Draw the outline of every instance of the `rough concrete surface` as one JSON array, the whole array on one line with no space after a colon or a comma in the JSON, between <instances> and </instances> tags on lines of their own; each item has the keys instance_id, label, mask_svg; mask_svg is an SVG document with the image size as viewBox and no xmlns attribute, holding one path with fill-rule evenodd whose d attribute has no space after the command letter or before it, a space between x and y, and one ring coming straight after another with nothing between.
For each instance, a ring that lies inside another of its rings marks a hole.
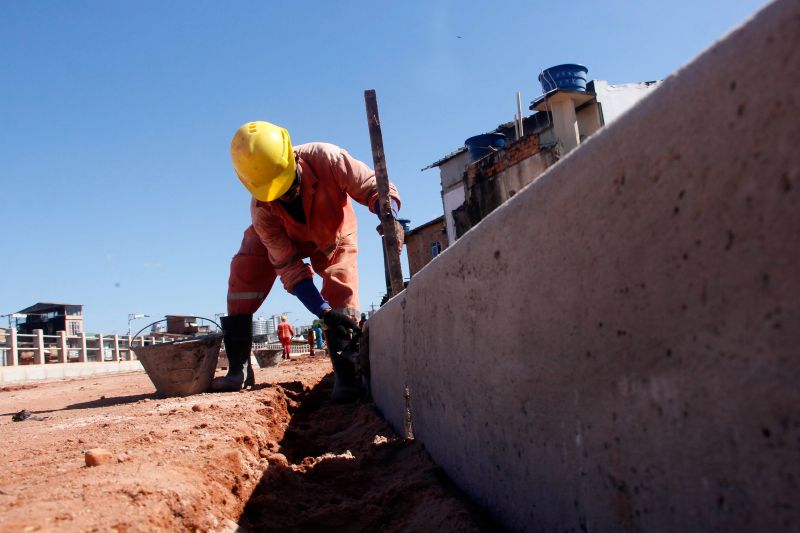
<instances>
[{"instance_id":1,"label":"rough concrete surface","mask_svg":"<svg viewBox=\"0 0 800 533\"><path fill-rule=\"evenodd\" d=\"M404 293L393 299L370 320L372 381L376 403L398 432L402 431L410 410L414 434L456 483L514 530L665 531L749 530L784 531L800 529L800 508L797 499L800 470L800 152L800 4L795 0L776 1L669 79L631 111L591 139L493 213L414 277Z\"/></svg>"}]
</instances>

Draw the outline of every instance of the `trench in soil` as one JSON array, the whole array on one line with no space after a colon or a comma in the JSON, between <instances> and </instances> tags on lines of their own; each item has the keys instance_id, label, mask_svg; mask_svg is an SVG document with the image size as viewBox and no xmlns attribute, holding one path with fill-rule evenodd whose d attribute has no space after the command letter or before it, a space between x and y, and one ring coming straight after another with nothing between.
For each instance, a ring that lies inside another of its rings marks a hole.
<instances>
[{"instance_id":1,"label":"trench in soil","mask_svg":"<svg viewBox=\"0 0 800 533\"><path fill-rule=\"evenodd\" d=\"M299 382L285 382L276 386L277 399L285 401L289 417L283 429L283 437L273 449L259 451L270 463L244 507L239 523L256 531L365 531L369 530L392 531L497 531L502 529L461 493L432 461L419 442L398 437L384 421L372 403L334 404L330 400L334 375L328 374L311 389ZM273 425L269 432L275 436L281 430ZM275 423L275 417L267 416L265 422L271 425Z\"/></svg>"}]
</instances>

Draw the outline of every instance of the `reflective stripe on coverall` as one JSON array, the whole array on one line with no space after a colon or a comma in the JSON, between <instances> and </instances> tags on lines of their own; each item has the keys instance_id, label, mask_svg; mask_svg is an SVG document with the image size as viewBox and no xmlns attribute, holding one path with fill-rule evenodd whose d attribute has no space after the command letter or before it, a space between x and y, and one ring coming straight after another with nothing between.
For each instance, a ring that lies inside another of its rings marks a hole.
<instances>
[{"instance_id":1,"label":"reflective stripe on coverall","mask_svg":"<svg viewBox=\"0 0 800 533\"><path fill-rule=\"evenodd\" d=\"M377 186L373 171L365 164L353 158L343 149L327 143L310 143L295 147L301 183L300 192L306 223L297 222L278 201L266 203L251 199L252 224L245 232L241 247L231 263L228 292L228 314L254 314L271 290L276 277L280 276L285 289L291 292L297 282L311 278L315 270L323 279L321 294L333 308L355 317L359 316L357 256L357 223L350 197L372 209L377 199ZM396 188L390 184L390 194L400 206L400 200ZM303 258L310 258L311 265L304 263Z\"/></svg>"}]
</instances>

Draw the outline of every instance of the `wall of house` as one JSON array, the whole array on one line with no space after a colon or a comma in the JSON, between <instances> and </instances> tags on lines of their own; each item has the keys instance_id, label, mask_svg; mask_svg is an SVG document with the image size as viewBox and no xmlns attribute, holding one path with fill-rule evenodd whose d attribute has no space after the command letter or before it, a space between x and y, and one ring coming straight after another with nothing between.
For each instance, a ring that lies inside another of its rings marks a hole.
<instances>
[{"instance_id":1,"label":"wall of house","mask_svg":"<svg viewBox=\"0 0 800 533\"><path fill-rule=\"evenodd\" d=\"M433 259L431 248L433 243L438 241L440 243L442 252L449 245L443 217L424 227L415 229L414 233L406 233L405 242L410 273L411 277L418 272Z\"/></svg>"},{"instance_id":2,"label":"wall of house","mask_svg":"<svg viewBox=\"0 0 800 533\"><path fill-rule=\"evenodd\" d=\"M464 180L468 187L466 196L465 209L454 214L454 220L457 236L462 235L523 187L534 180L550 165L555 162L555 153L549 150L540 151L539 136L535 134L524 137L498 152L470 165L465 173Z\"/></svg>"},{"instance_id":3,"label":"wall of house","mask_svg":"<svg viewBox=\"0 0 800 533\"><path fill-rule=\"evenodd\" d=\"M576 111L576 116L578 123L579 135L581 142L582 142L595 133L602 127L599 105L595 102L592 102Z\"/></svg>"},{"instance_id":4,"label":"wall of house","mask_svg":"<svg viewBox=\"0 0 800 533\"><path fill-rule=\"evenodd\" d=\"M597 96L596 99L600 104L602 111L603 123L608 124L618 118L625 112L650 93L661 83L659 82L649 82L622 84L613 85L603 80L594 80L594 88Z\"/></svg>"},{"instance_id":5,"label":"wall of house","mask_svg":"<svg viewBox=\"0 0 800 533\"><path fill-rule=\"evenodd\" d=\"M470 162L469 153L465 151L439 165L440 174L440 178L442 186L442 191L446 192L451 188L460 184L462 180L463 173Z\"/></svg>"},{"instance_id":6,"label":"wall of house","mask_svg":"<svg viewBox=\"0 0 800 533\"><path fill-rule=\"evenodd\" d=\"M463 182L463 174L470 161L469 154L465 151L443 163L439 166L441 185L442 183L442 196L443 208L445 219L445 225L449 242L453 242L457 239L453 211L462 206L465 200L465 192Z\"/></svg>"},{"instance_id":7,"label":"wall of house","mask_svg":"<svg viewBox=\"0 0 800 533\"><path fill-rule=\"evenodd\" d=\"M512 197L524 187L533 181L543 173L546 169L555 164L556 160L554 151L544 150L537 153L507 168L496 175L496 179L501 183L504 193L504 201Z\"/></svg>"},{"instance_id":8,"label":"wall of house","mask_svg":"<svg viewBox=\"0 0 800 533\"><path fill-rule=\"evenodd\" d=\"M588 140L466 234L412 279L407 289L382 307L370 321L372 393L381 411L401 435L408 428L453 481L510 529L552 531L796 531L800 518L796 497L800 478L800 246L800 121L800 101L789 88L800 86L800 4L793 0L778 0L668 80L647 99Z\"/></svg>"},{"instance_id":9,"label":"wall of house","mask_svg":"<svg viewBox=\"0 0 800 533\"><path fill-rule=\"evenodd\" d=\"M445 227L449 242L453 242L457 239L455 221L453 211L457 209L464 204L465 198L465 190L463 182L460 187L455 187L443 194L443 205L445 216Z\"/></svg>"}]
</instances>

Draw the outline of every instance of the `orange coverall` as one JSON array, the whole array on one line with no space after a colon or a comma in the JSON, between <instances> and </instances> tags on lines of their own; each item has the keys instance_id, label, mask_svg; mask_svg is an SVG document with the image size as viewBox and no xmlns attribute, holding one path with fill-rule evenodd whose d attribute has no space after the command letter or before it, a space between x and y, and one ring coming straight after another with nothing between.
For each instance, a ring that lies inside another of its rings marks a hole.
<instances>
[{"instance_id":1,"label":"orange coverall","mask_svg":"<svg viewBox=\"0 0 800 533\"><path fill-rule=\"evenodd\" d=\"M284 287L291 294L296 283L312 277L315 270L323 279L321 295L334 309L355 317L359 317L357 255L357 222L350 197L373 211L378 197L376 179L372 169L337 146L325 143L309 143L294 147L301 182L300 193L306 223L301 223L292 218L280 202L262 202L253 198L251 202L252 225L246 229L240 249L231 262L227 301L229 315L254 314L269 293L278 275ZM396 187L390 183L390 195L400 207L400 199ZM302 261L305 257L310 259L310 266Z\"/></svg>"},{"instance_id":2,"label":"orange coverall","mask_svg":"<svg viewBox=\"0 0 800 533\"><path fill-rule=\"evenodd\" d=\"M278 336L283 348L283 356L288 358L290 354L291 343L291 339L294 334L294 330L290 324L286 322L280 322L277 327Z\"/></svg>"}]
</instances>

